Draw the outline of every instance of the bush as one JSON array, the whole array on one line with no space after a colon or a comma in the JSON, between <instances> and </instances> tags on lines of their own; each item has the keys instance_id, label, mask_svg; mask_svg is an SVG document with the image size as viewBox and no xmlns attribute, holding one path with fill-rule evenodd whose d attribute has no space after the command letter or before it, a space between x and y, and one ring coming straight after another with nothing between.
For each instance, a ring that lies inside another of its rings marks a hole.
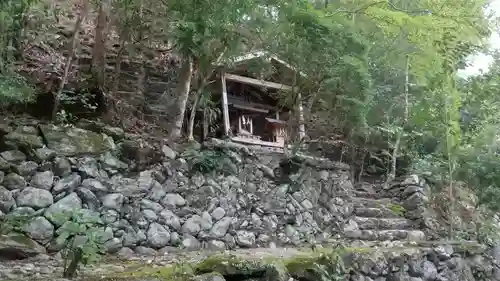
<instances>
[{"instance_id":1,"label":"bush","mask_svg":"<svg viewBox=\"0 0 500 281\"><path fill-rule=\"evenodd\" d=\"M32 87L24 77L16 73L8 72L0 75L0 106L8 106L18 104L23 104L30 103L34 101L35 93L34 87Z\"/></svg>"}]
</instances>

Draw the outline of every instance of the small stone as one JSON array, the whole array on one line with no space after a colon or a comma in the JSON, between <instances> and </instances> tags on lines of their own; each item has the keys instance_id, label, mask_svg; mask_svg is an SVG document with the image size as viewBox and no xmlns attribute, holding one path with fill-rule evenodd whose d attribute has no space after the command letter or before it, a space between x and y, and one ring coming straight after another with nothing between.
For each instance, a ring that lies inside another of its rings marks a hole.
<instances>
[{"instance_id":1,"label":"small stone","mask_svg":"<svg viewBox=\"0 0 500 281\"><path fill-rule=\"evenodd\" d=\"M189 234L195 236L201 231L201 217L197 215L195 215L191 217L183 224L182 229L182 233L187 234Z\"/></svg>"},{"instance_id":2,"label":"small stone","mask_svg":"<svg viewBox=\"0 0 500 281\"><path fill-rule=\"evenodd\" d=\"M214 209L211 214L213 219L216 221L218 221L224 217L226 212L225 211L223 208L219 207L218 207Z\"/></svg>"},{"instance_id":3,"label":"small stone","mask_svg":"<svg viewBox=\"0 0 500 281\"><path fill-rule=\"evenodd\" d=\"M66 157L56 157L53 162L53 171L56 176L63 177L68 176L70 173L71 175L71 164Z\"/></svg>"},{"instance_id":4,"label":"small stone","mask_svg":"<svg viewBox=\"0 0 500 281\"><path fill-rule=\"evenodd\" d=\"M29 177L33 176L36 172L38 168L38 164L36 162L32 161L24 161L17 165L15 167L15 172L24 177Z\"/></svg>"},{"instance_id":5,"label":"small stone","mask_svg":"<svg viewBox=\"0 0 500 281\"><path fill-rule=\"evenodd\" d=\"M21 176L15 173L10 173L6 175L2 183L3 186L10 190L18 189L22 189L26 187L26 183L25 179Z\"/></svg>"},{"instance_id":6,"label":"small stone","mask_svg":"<svg viewBox=\"0 0 500 281\"><path fill-rule=\"evenodd\" d=\"M43 147L45 148L39 148L35 150L35 156L41 161L51 161L55 158L56 154L57 153L53 150Z\"/></svg>"},{"instance_id":7,"label":"small stone","mask_svg":"<svg viewBox=\"0 0 500 281\"><path fill-rule=\"evenodd\" d=\"M42 217L37 217L32 220L24 227L24 231L28 234L28 236L35 240L39 242L45 243L49 241L53 238L54 231L54 227L46 218Z\"/></svg>"},{"instance_id":8,"label":"small stone","mask_svg":"<svg viewBox=\"0 0 500 281\"><path fill-rule=\"evenodd\" d=\"M250 248L254 246L255 244L255 234L251 232L241 230L236 232L236 242L239 246L247 248Z\"/></svg>"},{"instance_id":9,"label":"small stone","mask_svg":"<svg viewBox=\"0 0 500 281\"><path fill-rule=\"evenodd\" d=\"M53 204L53 199L52 195L48 190L35 188L26 188L21 191L17 196L16 200L17 206L22 207L30 207L36 209L40 209L45 208Z\"/></svg>"},{"instance_id":10,"label":"small stone","mask_svg":"<svg viewBox=\"0 0 500 281\"><path fill-rule=\"evenodd\" d=\"M108 253L115 253L119 251L122 247L122 241L118 238L112 238L104 243L104 247L105 247Z\"/></svg>"},{"instance_id":11,"label":"small stone","mask_svg":"<svg viewBox=\"0 0 500 281\"><path fill-rule=\"evenodd\" d=\"M201 243L194 237L190 235L186 234L185 236L184 234L184 238L182 241L182 245L184 249L189 250L197 250L201 248Z\"/></svg>"},{"instance_id":12,"label":"small stone","mask_svg":"<svg viewBox=\"0 0 500 281\"><path fill-rule=\"evenodd\" d=\"M102 184L99 180L93 179L85 179L84 181L83 179L82 186L83 186L87 188L93 192L104 193L108 192L108 188Z\"/></svg>"},{"instance_id":13,"label":"small stone","mask_svg":"<svg viewBox=\"0 0 500 281\"><path fill-rule=\"evenodd\" d=\"M221 238L225 236L231 224L232 220L232 218L230 217L224 217L213 225L209 233L210 237L215 238Z\"/></svg>"},{"instance_id":14,"label":"small stone","mask_svg":"<svg viewBox=\"0 0 500 281\"><path fill-rule=\"evenodd\" d=\"M14 163L18 163L26 160L26 155L20 151L16 150L12 150L8 151L5 151L0 153L0 157L7 161L8 162Z\"/></svg>"},{"instance_id":15,"label":"small stone","mask_svg":"<svg viewBox=\"0 0 500 281\"><path fill-rule=\"evenodd\" d=\"M77 174L72 174L70 175L65 177L61 179L55 184L53 188L53 192L57 194L63 192L67 192L67 191L71 192L75 190L81 183L81 176Z\"/></svg>"},{"instance_id":16,"label":"small stone","mask_svg":"<svg viewBox=\"0 0 500 281\"><path fill-rule=\"evenodd\" d=\"M168 226L175 230L180 230L181 228L181 223L179 217L176 215L171 211L167 209L165 209L161 211L159 215L161 220L162 221Z\"/></svg>"},{"instance_id":17,"label":"small stone","mask_svg":"<svg viewBox=\"0 0 500 281\"><path fill-rule=\"evenodd\" d=\"M208 249L213 250L225 250L226 248L226 246L224 242L223 241L215 240L210 240L208 243Z\"/></svg>"},{"instance_id":18,"label":"small stone","mask_svg":"<svg viewBox=\"0 0 500 281\"><path fill-rule=\"evenodd\" d=\"M45 211L44 216L57 226L61 225L65 222L58 216L62 215L66 215L73 211L80 210L82 207L82 202L76 193L70 193L70 194L61 199L52 205Z\"/></svg>"},{"instance_id":19,"label":"small stone","mask_svg":"<svg viewBox=\"0 0 500 281\"><path fill-rule=\"evenodd\" d=\"M102 199L102 203L103 207L104 207L118 211L120 211L122 207L124 200L124 195L119 193L112 193L114 194L109 194L103 197Z\"/></svg>"},{"instance_id":20,"label":"small stone","mask_svg":"<svg viewBox=\"0 0 500 281\"><path fill-rule=\"evenodd\" d=\"M127 247L123 247L116 253L118 257L128 259L133 257L134 255L134 251L131 249Z\"/></svg>"},{"instance_id":21,"label":"small stone","mask_svg":"<svg viewBox=\"0 0 500 281\"><path fill-rule=\"evenodd\" d=\"M142 246L139 246L135 248L135 253L142 256L154 256L158 255L157 251L151 248L146 247Z\"/></svg>"},{"instance_id":22,"label":"small stone","mask_svg":"<svg viewBox=\"0 0 500 281\"><path fill-rule=\"evenodd\" d=\"M164 207L169 208L175 208L184 206L186 203L185 199L180 195L176 193L167 193L163 199L162 198L161 203Z\"/></svg>"},{"instance_id":23,"label":"small stone","mask_svg":"<svg viewBox=\"0 0 500 281\"><path fill-rule=\"evenodd\" d=\"M175 159L176 157L176 152L169 147L170 146L164 145L162 147L162 151L165 156L170 159Z\"/></svg>"},{"instance_id":24,"label":"small stone","mask_svg":"<svg viewBox=\"0 0 500 281\"><path fill-rule=\"evenodd\" d=\"M161 225L157 223L151 223L148 230L146 234L147 238L148 241L151 246L155 248L161 248L169 244L170 238L170 232Z\"/></svg>"},{"instance_id":25,"label":"small stone","mask_svg":"<svg viewBox=\"0 0 500 281\"><path fill-rule=\"evenodd\" d=\"M13 197L11 191L8 190L2 186L0 186L0 211L7 213L16 205L16 202Z\"/></svg>"},{"instance_id":26,"label":"small stone","mask_svg":"<svg viewBox=\"0 0 500 281\"><path fill-rule=\"evenodd\" d=\"M49 190L51 189L54 182L54 174L50 171L46 171L44 172L39 172L35 174L32 178L30 184L34 187Z\"/></svg>"}]
</instances>

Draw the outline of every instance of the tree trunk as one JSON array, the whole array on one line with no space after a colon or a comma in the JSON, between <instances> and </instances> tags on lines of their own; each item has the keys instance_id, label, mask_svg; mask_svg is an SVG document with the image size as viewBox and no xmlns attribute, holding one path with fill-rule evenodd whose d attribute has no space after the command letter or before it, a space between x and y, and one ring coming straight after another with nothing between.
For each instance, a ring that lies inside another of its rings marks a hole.
<instances>
[{"instance_id":1,"label":"tree trunk","mask_svg":"<svg viewBox=\"0 0 500 281\"><path fill-rule=\"evenodd\" d=\"M402 125L397 135L396 140L392 154L391 168L389 172L386 180L386 184L388 184L395 179L396 175L397 163L397 159L402 139L404 132L404 128L408 121L409 115L409 57L407 54L406 59L405 73L404 96L404 116Z\"/></svg>"},{"instance_id":2,"label":"tree trunk","mask_svg":"<svg viewBox=\"0 0 500 281\"><path fill-rule=\"evenodd\" d=\"M109 0L103 0L99 2L97 22L95 30L95 43L93 47L92 54L92 74L94 78L96 83L98 87L103 87L105 82L105 67L106 45L107 33L109 4Z\"/></svg>"},{"instance_id":3,"label":"tree trunk","mask_svg":"<svg viewBox=\"0 0 500 281\"><path fill-rule=\"evenodd\" d=\"M176 139L180 138L182 134L181 134L184 118L186 106L191 86L191 82L193 71L193 67L192 58L188 57L183 60L182 65L180 71L180 75L179 84L177 90L177 98L174 107L173 111L178 114L173 116L172 123L171 122L169 137L172 139Z\"/></svg>"},{"instance_id":4,"label":"tree trunk","mask_svg":"<svg viewBox=\"0 0 500 281\"><path fill-rule=\"evenodd\" d=\"M189 122L188 125L188 135L187 137L188 141L194 141L194 133L193 135L194 128L194 124L196 113L196 111L200 97L202 92L201 91L197 91L196 96L191 109Z\"/></svg>"},{"instance_id":5,"label":"tree trunk","mask_svg":"<svg viewBox=\"0 0 500 281\"><path fill-rule=\"evenodd\" d=\"M85 18L87 14L88 6L88 0L81 0L80 3L81 9L77 19L74 26L74 32L72 38L71 45L61 81L59 87L58 91L54 97L54 104L52 112L52 120L56 120L57 115L60 105L60 95L61 95L67 80L73 57L74 52L76 48L78 41L78 35L81 25Z\"/></svg>"}]
</instances>

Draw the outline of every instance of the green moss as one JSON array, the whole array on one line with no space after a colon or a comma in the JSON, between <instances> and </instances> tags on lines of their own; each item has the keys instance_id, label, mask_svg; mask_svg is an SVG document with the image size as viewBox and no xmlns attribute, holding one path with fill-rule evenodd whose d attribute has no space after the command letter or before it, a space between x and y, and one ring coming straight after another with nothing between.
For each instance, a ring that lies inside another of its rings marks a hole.
<instances>
[{"instance_id":1,"label":"green moss","mask_svg":"<svg viewBox=\"0 0 500 281\"><path fill-rule=\"evenodd\" d=\"M195 268L195 273L200 274L212 272L217 272L223 275L248 275L254 272L264 272L266 269L266 263L261 260L245 260L241 258L234 256L224 256L221 255L217 256L213 256L206 259L199 263Z\"/></svg>"},{"instance_id":2,"label":"green moss","mask_svg":"<svg viewBox=\"0 0 500 281\"><path fill-rule=\"evenodd\" d=\"M116 275L110 279L103 279L109 281L123 281L134 280L145 277L152 278L158 278L163 281L188 281L192 279L195 275L193 271L192 265L188 263L176 263L178 264L167 265L167 266L155 268L151 267L142 267L138 269L134 270L130 270Z\"/></svg>"}]
</instances>

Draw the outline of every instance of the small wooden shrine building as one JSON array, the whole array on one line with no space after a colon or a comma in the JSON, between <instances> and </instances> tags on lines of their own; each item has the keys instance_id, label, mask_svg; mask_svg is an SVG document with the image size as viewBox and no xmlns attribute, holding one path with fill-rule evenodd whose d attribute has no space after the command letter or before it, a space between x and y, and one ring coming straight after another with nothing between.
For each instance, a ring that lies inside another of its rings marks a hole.
<instances>
[{"instance_id":1,"label":"small wooden shrine building","mask_svg":"<svg viewBox=\"0 0 500 281\"><path fill-rule=\"evenodd\" d=\"M223 134L235 142L250 145L278 148L284 148L287 137L286 123L293 113L297 116L300 124L297 129L299 137L303 138L305 134L303 122L303 108L300 103L293 106L284 106L279 104L280 96L290 94L293 90L292 85L296 85L297 80L306 75L297 73L293 67L277 57L262 51L257 51L232 59L230 65L220 65L217 70L219 83L216 82L215 95L217 87L220 92L220 98L222 110ZM300 95L295 92L297 101L301 100Z\"/></svg>"}]
</instances>

